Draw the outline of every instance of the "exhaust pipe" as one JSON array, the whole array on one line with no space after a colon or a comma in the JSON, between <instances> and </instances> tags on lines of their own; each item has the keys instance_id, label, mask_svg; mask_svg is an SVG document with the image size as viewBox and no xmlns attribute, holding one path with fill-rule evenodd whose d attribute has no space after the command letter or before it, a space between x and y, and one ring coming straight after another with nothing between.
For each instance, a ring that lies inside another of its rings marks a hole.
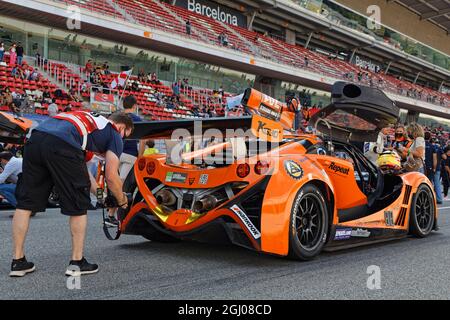
<instances>
[{"instance_id":1,"label":"exhaust pipe","mask_svg":"<svg viewBox=\"0 0 450 320\"><path fill-rule=\"evenodd\" d=\"M196 212L206 212L211 210L215 208L219 203L223 201L223 199L218 199L216 196L212 195L208 195L195 202L193 206L193 210Z\"/></svg>"},{"instance_id":2,"label":"exhaust pipe","mask_svg":"<svg viewBox=\"0 0 450 320\"><path fill-rule=\"evenodd\" d=\"M170 191L168 190L162 190L155 194L155 196L158 203L158 204L170 207L176 204L177 200L176 196Z\"/></svg>"}]
</instances>

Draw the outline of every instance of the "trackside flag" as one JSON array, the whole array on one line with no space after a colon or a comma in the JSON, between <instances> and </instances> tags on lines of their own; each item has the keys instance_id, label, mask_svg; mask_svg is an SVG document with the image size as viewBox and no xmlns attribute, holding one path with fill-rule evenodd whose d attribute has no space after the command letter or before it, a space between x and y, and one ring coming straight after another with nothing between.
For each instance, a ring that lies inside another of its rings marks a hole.
<instances>
[{"instance_id":1,"label":"trackside flag","mask_svg":"<svg viewBox=\"0 0 450 320\"><path fill-rule=\"evenodd\" d=\"M111 83L111 89L115 89L118 86L124 87L127 80L131 75L132 73L132 69L127 71L122 72L116 76Z\"/></svg>"},{"instance_id":2,"label":"trackside flag","mask_svg":"<svg viewBox=\"0 0 450 320\"><path fill-rule=\"evenodd\" d=\"M227 110L231 110L235 107L240 106L243 98L244 96L244 94L239 95L234 97L229 97L227 100Z\"/></svg>"}]
</instances>

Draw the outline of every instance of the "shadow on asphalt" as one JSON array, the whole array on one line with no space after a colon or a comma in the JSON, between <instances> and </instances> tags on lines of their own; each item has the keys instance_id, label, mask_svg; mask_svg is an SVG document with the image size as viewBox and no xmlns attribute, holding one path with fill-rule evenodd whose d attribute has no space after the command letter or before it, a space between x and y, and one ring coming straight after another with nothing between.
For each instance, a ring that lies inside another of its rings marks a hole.
<instances>
[{"instance_id":1,"label":"shadow on asphalt","mask_svg":"<svg viewBox=\"0 0 450 320\"><path fill-rule=\"evenodd\" d=\"M347 259L348 255L369 253L373 253L375 257L380 249L388 249L394 251L399 250L398 246L403 247L412 245L417 246L422 245L428 245L432 242L442 240L443 235L438 232L433 232L428 238L421 239L410 237L372 244L330 252L322 252L316 259L309 261L301 261L295 260L285 257L262 253L257 252L237 246L233 245L199 243L199 242L184 241L173 243L161 243L148 241L131 244L122 244L118 247L121 249L144 253L149 251L176 258L186 258L191 259L194 257L202 261L217 262L222 262L226 261L229 264L241 264L246 261L258 262L258 266L283 266L295 264L305 266L326 261Z\"/></svg>"}]
</instances>

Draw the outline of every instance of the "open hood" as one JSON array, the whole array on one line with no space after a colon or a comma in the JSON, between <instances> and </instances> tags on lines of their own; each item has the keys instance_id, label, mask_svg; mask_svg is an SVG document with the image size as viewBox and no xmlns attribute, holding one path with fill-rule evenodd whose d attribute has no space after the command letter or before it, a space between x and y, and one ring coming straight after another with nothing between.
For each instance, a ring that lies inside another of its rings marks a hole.
<instances>
[{"instance_id":1,"label":"open hood","mask_svg":"<svg viewBox=\"0 0 450 320\"><path fill-rule=\"evenodd\" d=\"M21 117L17 117L11 114L3 112L0 112L0 142L4 143L19 144L24 144L26 136L33 124L31 120Z\"/></svg>"},{"instance_id":2,"label":"open hood","mask_svg":"<svg viewBox=\"0 0 450 320\"><path fill-rule=\"evenodd\" d=\"M400 110L381 90L364 86L343 82L336 82L332 88L332 103L315 114L310 120L310 124L320 132L336 140L357 142L376 141L377 136L381 129L398 122Z\"/></svg>"}]
</instances>

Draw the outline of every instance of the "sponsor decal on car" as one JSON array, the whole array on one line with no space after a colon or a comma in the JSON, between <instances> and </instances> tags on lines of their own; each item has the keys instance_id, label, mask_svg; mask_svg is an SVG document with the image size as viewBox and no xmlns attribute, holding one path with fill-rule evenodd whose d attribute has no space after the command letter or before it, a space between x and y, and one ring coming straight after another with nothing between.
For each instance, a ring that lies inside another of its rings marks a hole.
<instances>
[{"instance_id":1,"label":"sponsor decal on car","mask_svg":"<svg viewBox=\"0 0 450 320\"><path fill-rule=\"evenodd\" d=\"M263 104L262 103L259 109L260 112L269 116L276 120L279 120L279 112L274 110Z\"/></svg>"},{"instance_id":2,"label":"sponsor decal on car","mask_svg":"<svg viewBox=\"0 0 450 320\"><path fill-rule=\"evenodd\" d=\"M174 172L168 172L166 175L166 182L183 183L185 183L187 178L187 174Z\"/></svg>"},{"instance_id":3,"label":"sponsor decal on car","mask_svg":"<svg viewBox=\"0 0 450 320\"><path fill-rule=\"evenodd\" d=\"M371 232L365 229L357 228L359 229L353 230L352 229L351 235L352 237L356 237L367 238L370 236Z\"/></svg>"},{"instance_id":4,"label":"sponsor decal on car","mask_svg":"<svg viewBox=\"0 0 450 320\"><path fill-rule=\"evenodd\" d=\"M207 174L203 174L200 176L199 183L199 184L204 185L206 185L208 181L209 177L209 175Z\"/></svg>"},{"instance_id":5,"label":"sponsor decal on car","mask_svg":"<svg viewBox=\"0 0 450 320\"><path fill-rule=\"evenodd\" d=\"M350 228L345 228L343 229L336 229L335 237L334 240L345 240L350 239L351 235L352 237L352 231L354 231Z\"/></svg>"},{"instance_id":6,"label":"sponsor decal on car","mask_svg":"<svg viewBox=\"0 0 450 320\"><path fill-rule=\"evenodd\" d=\"M391 211L385 211L384 214L385 218L385 222L387 226L394 226L393 212Z\"/></svg>"},{"instance_id":7,"label":"sponsor decal on car","mask_svg":"<svg viewBox=\"0 0 450 320\"><path fill-rule=\"evenodd\" d=\"M237 205L233 205L230 209L237 215L255 239L260 239L261 235L259 231L254 225L242 209Z\"/></svg>"},{"instance_id":8,"label":"sponsor decal on car","mask_svg":"<svg viewBox=\"0 0 450 320\"><path fill-rule=\"evenodd\" d=\"M252 121L252 128L251 128L253 135L263 140L271 142L280 142L283 138L283 128L279 122L272 120L256 115L254 115Z\"/></svg>"},{"instance_id":9,"label":"sponsor decal on car","mask_svg":"<svg viewBox=\"0 0 450 320\"><path fill-rule=\"evenodd\" d=\"M193 185L195 181L195 178L189 178L189 185Z\"/></svg>"},{"instance_id":10,"label":"sponsor decal on car","mask_svg":"<svg viewBox=\"0 0 450 320\"><path fill-rule=\"evenodd\" d=\"M349 173L350 168L343 167L338 165L334 162L332 162L328 168L329 169L335 173L340 173L346 175L350 174Z\"/></svg>"},{"instance_id":11,"label":"sponsor decal on car","mask_svg":"<svg viewBox=\"0 0 450 320\"><path fill-rule=\"evenodd\" d=\"M286 160L284 163L284 165L285 169L288 174L288 175L297 180L301 179L303 176L304 172L301 166L296 162L292 160Z\"/></svg>"}]
</instances>

